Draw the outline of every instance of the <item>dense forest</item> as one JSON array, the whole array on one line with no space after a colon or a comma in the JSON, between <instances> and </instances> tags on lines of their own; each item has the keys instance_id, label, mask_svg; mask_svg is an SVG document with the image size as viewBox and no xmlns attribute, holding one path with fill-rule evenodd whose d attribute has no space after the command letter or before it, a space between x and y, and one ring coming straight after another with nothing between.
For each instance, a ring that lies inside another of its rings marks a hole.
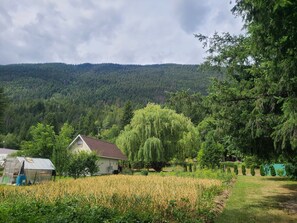
<instances>
[{"instance_id":1,"label":"dense forest","mask_svg":"<svg viewBox=\"0 0 297 223\"><path fill-rule=\"evenodd\" d=\"M125 104L129 102L134 109L144 107L149 101L163 104L172 92L184 90L191 92L199 92L205 96L211 77L221 77L218 72L210 72L200 71L198 65L181 65L173 64L151 65L88 64L70 65L59 63L47 63L45 64L26 64L4 65L0 66L0 83L3 88L6 102L1 142L4 147L19 148L21 140L28 139L30 127L40 122L53 126L56 133L62 126L66 122L72 125L77 133L101 137L111 140L118 134Z\"/></svg>"}]
</instances>

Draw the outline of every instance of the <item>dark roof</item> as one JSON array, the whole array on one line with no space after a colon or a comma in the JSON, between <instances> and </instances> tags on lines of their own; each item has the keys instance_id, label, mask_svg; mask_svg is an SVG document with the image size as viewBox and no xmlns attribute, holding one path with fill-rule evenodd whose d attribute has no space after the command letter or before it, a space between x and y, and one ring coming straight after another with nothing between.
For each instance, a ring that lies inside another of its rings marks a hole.
<instances>
[{"instance_id":1,"label":"dark roof","mask_svg":"<svg viewBox=\"0 0 297 223\"><path fill-rule=\"evenodd\" d=\"M104 157L112 158L122 160L127 160L127 158L116 145L111 143L96 139L81 135L80 135L83 140L88 146L91 150L96 152L99 156Z\"/></svg>"}]
</instances>

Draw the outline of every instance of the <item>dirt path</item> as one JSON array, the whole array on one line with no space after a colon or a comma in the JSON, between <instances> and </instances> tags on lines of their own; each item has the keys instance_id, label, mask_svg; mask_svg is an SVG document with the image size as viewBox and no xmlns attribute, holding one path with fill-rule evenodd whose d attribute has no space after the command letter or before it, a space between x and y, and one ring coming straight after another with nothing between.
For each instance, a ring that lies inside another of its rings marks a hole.
<instances>
[{"instance_id":1,"label":"dirt path","mask_svg":"<svg viewBox=\"0 0 297 223\"><path fill-rule=\"evenodd\" d=\"M271 223L275 222L279 223L283 223L297 222L297 181L290 181L286 178L275 177L247 176L238 176L238 179L227 202L224 210L221 215L217 218L216 223L234 223L239 222L249 223L253 222L258 223L265 222Z\"/></svg>"}]
</instances>

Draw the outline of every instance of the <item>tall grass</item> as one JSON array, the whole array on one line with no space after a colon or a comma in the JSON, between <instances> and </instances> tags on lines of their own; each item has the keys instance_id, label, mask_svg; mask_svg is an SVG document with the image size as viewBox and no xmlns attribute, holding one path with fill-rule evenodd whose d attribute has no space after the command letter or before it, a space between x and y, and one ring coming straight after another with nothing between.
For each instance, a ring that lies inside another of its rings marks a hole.
<instances>
[{"instance_id":1,"label":"tall grass","mask_svg":"<svg viewBox=\"0 0 297 223\"><path fill-rule=\"evenodd\" d=\"M25 187L14 187L10 186L0 187L0 221L11 222L22 222L18 220L29 222L33 219L33 222L45 222L50 219L53 222L75 222L75 217L67 215L74 212L77 218L85 217L89 217L93 214L97 219L103 212L107 222L119 222L124 216L128 217L128 222L137 219L142 222L167 222L202 222L209 218L207 211L211 211L213 204L212 199L222 190L222 181L215 179L201 179L185 177L167 176L134 176L112 175L113 176L92 177L79 179L75 180L71 179L47 183ZM20 210L25 214L19 217ZM89 222L95 221L93 217ZM64 221L57 220L58 217ZM89 221L80 219L82 221L87 222ZM68 208L74 206L69 211Z\"/></svg>"}]
</instances>

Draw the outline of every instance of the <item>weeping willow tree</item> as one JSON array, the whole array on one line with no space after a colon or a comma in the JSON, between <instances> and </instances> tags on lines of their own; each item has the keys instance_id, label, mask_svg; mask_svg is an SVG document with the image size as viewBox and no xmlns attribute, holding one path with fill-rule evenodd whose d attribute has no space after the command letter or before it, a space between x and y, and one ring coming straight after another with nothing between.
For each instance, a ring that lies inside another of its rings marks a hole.
<instances>
[{"instance_id":1,"label":"weeping willow tree","mask_svg":"<svg viewBox=\"0 0 297 223\"><path fill-rule=\"evenodd\" d=\"M182 114L178 114L173 110L165 108L162 108L158 105L152 104L148 104L145 108L136 110L130 124L125 127L124 131L122 131L117 140L117 144L126 155L130 161L138 161L149 162L154 169L158 171L163 167L165 163L174 158L183 162L188 157L195 157L197 153L198 138L197 131L191 121Z\"/></svg>"}]
</instances>

